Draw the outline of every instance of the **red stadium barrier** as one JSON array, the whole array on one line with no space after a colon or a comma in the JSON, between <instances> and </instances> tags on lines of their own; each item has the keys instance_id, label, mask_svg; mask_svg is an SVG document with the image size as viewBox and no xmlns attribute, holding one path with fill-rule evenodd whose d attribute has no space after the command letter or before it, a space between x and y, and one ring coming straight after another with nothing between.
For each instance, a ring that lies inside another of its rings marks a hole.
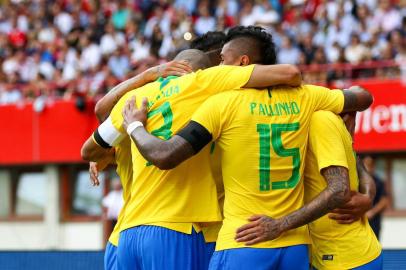
<instances>
[{"instance_id":1,"label":"red stadium barrier","mask_svg":"<svg viewBox=\"0 0 406 270\"><path fill-rule=\"evenodd\" d=\"M27 103L15 106L15 105L0 106L0 121L2 124L2 131L0 134L0 140L2 143L2 149L0 152L0 165L11 164L77 162L81 160L80 153L81 146L86 138L90 135L92 131L97 125L97 121L94 115L94 104L88 102L84 111L82 112L76 107L74 101L58 101L54 102L48 101L45 106L42 112L34 112L32 103Z\"/></svg>"},{"instance_id":2,"label":"red stadium barrier","mask_svg":"<svg viewBox=\"0 0 406 270\"><path fill-rule=\"evenodd\" d=\"M47 101L43 111L35 112L32 104L0 106L0 121L2 125L2 132L0 132L0 140L3 145L0 154L0 165L15 164L50 163L80 162L80 147L98 124L93 111L94 106L93 102L88 102L84 111L80 111L75 105L75 101ZM382 82L369 80L358 82L366 88L374 95L374 102L371 108L357 115L358 124L356 129L355 144L356 150L362 152L377 152L400 151L406 150L406 87L399 80Z\"/></svg>"},{"instance_id":3,"label":"red stadium barrier","mask_svg":"<svg viewBox=\"0 0 406 270\"><path fill-rule=\"evenodd\" d=\"M374 102L368 110L357 114L357 121L355 139L355 147L358 152L377 152L400 151L406 150L406 85L398 81L387 81L383 82L375 81L368 81L360 82L360 84L370 91L374 97Z\"/></svg>"}]
</instances>

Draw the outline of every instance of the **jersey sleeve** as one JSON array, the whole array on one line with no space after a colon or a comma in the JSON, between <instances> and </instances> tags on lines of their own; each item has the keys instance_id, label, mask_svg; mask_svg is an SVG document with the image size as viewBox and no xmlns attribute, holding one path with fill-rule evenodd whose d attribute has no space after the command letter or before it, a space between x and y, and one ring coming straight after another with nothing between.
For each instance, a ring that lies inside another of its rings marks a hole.
<instances>
[{"instance_id":1,"label":"jersey sleeve","mask_svg":"<svg viewBox=\"0 0 406 270\"><path fill-rule=\"evenodd\" d=\"M324 110L333 112L337 114L341 113L344 107L344 93L340 90L331 90L327 88L319 86L309 85L305 85L307 93L308 91L310 101L314 107L314 111L320 110Z\"/></svg>"},{"instance_id":2,"label":"jersey sleeve","mask_svg":"<svg viewBox=\"0 0 406 270\"><path fill-rule=\"evenodd\" d=\"M196 84L203 88L211 94L214 94L229 90L242 88L247 83L250 78L253 71L255 65L251 65L243 67L237 66L233 66L221 65L196 72Z\"/></svg>"},{"instance_id":3,"label":"jersey sleeve","mask_svg":"<svg viewBox=\"0 0 406 270\"><path fill-rule=\"evenodd\" d=\"M227 116L222 116L222 112L220 108L224 105L221 99L221 95L217 95L212 97L207 100L197 109L193 115L191 120L198 123L204 127L212 136L213 141L217 139L220 135L222 128L223 124L223 120Z\"/></svg>"},{"instance_id":4,"label":"jersey sleeve","mask_svg":"<svg viewBox=\"0 0 406 270\"><path fill-rule=\"evenodd\" d=\"M348 164L345 150L341 136L337 125L338 117L330 112L322 111L313 113L310 124L309 141L309 150L313 152L314 156L316 157L318 169L319 171L330 166L340 166L348 168Z\"/></svg>"}]
</instances>

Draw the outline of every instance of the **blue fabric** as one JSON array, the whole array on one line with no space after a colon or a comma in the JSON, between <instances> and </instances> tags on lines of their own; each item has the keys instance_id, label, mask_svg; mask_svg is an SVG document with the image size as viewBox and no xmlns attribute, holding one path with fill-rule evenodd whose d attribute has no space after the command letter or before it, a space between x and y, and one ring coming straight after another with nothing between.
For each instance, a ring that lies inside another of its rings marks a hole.
<instances>
[{"instance_id":1,"label":"blue fabric","mask_svg":"<svg viewBox=\"0 0 406 270\"><path fill-rule=\"evenodd\" d=\"M117 269L122 270L177 270L181 269L200 270L207 270L209 261L208 256L208 247L206 244L202 233L197 233L193 230L192 234L186 234L158 226L138 226L120 232L120 243L118 247L117 262Z\"/></svg>"},{"instance_id":2,"label":"blue fabric","mask_svg":"<svg viewBox=\"0 0 406 270\"><path fill-rule=\"evenodd\" d=\"M309 270L308 245L297 245L293 246L280 248L240 248L217 251L214 253L210 262L209 270L236 270L240 269L259 270Z\"/></svg>"},{"instance_id":3,"label":"blue fabric","mask_svg":"<svg viewBox=\"0 0 406 270\"><path fill-rule=\"evenodd\" d=\"M208 269L209 264L215 250L215 247L216 243L214 242L210 242L205 244L205 257L203 258L203 262L206 267L205 269Z\"/></svg>"},{"instance_id":4,"label":"blue fabric","mask_svg":"<svg viewBox=\"0 0 406 270\"><path fill-rule=\"evenodd\" d=\"M353 270L382 270L383 268L383 259L382 252L376 259L368 263L356 268L353 268Z\"/></svg>"},{"instance_id":5,"label":"blue fabric","mask_svg":"<svg viewBox=\"0 0 406 270\"><path fill-rule=\"evenodd\" d=\"M116 270L117 268L117 263L116 265L117 259L117 247L112 244L109 242L107 242L107 243L104 255L104 269L107 270Z\"/></svg>"}]
</instances>

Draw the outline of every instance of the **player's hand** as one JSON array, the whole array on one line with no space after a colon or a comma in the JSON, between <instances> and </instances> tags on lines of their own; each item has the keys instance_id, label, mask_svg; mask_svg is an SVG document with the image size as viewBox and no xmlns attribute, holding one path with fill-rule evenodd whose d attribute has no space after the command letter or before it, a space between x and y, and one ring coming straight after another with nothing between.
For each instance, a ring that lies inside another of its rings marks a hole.
<instances>
[{"instance_id":1,"label":"player's hand","mask_svg":"<svg viewBox=\"0 0 406 270\"><path fill-rule=\"evenodd\" d=\"M144 125L146 124L147 116L147 106L148 102L147 98L143 98L142 103L140 108L137 107L136 101L136 97L134 95L133 97L126 101L126 104L123 109L122 114L124 119L123 126L126 130L130 123L137 121L141 121Z\"/></svg>"},{"instance_id":2,"label":"player's hand","mask_svg":"<svg viewBox=\"0 0 406 270\"><path fill-rule=\"evenodd\" d=\"M247 220L251 222L237 229L235 240L238 242L243 242L247 245L253 245L262 242L272 240L278 237L283 233L280 219L274 219L265 215L254 215Z\"/></svg>"},{"instance_id":3,"label":"player's hand","mask_svg":"<svg viewBox=\"0 0 406 270\"><path fill-rule=\"evenodd\" d=\"M95 162L90 162L89 165L89 171L91 184L94 186L99 186L100 184L100 182L98 178L99 174L98 168L97 167L97 163Z\"/></svg>"},{"instance_id":4,"label":"player's hand","mask_svg":"<svg viewBox=\"0 0 406 270\"><path fill-rule=\"evenodd\" d=\"M193 71L191 66L189 65L188 61L183 60L177 61L179 60L174 60L169 62L168 62L155 67L150 68L148 71L149 77L149 81L154 81L160 77L177 76L181 76L192 72Z\"/></svg>"},{"instance_id":5,"label":"player's hand","mask_svg":"<svg viewBox=\"0 0 406 270\"><path fill-rule=\"evenodd\" d=\"M363 217L372 206L372 202L370 198L366 195L355 191L351 191L351 197L350 201L346 203L343 207L335 209L328 215L330 219L336 220L340 224L350 224L358 220Z\"/></svg>"}]
</instances>

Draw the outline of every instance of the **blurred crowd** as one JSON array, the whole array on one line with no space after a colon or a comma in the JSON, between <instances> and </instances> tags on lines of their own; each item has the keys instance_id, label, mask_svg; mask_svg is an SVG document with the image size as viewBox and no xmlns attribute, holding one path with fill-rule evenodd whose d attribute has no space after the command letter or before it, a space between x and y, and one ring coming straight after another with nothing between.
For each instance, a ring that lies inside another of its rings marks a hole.
<instances>
[{"instance_id":1,"label":"blurred crowd","mask_svg":"<svg viewBox=\"0 0 406 270\"><path fill-rule=\"evenodd\" d=\"M261 25L272 34L278 49L278 62L305 65L306 81L324 83L334 80L373 76L396 76L399 69L393 67L393 63L406 63L406 1L374 0L167 0L123 0L119 1L103 0L58 0L54 1L40 0L3 0L0 9L0 104L15 103L21 100L45 96L49 98L96 97L105 93L119 82L151 66L171 58L176 52L189 46L190 40L209 31L224 30L236 25ZM371 69L371 61L380 61L380 68Z\"/></svg>"}]
</instances>

